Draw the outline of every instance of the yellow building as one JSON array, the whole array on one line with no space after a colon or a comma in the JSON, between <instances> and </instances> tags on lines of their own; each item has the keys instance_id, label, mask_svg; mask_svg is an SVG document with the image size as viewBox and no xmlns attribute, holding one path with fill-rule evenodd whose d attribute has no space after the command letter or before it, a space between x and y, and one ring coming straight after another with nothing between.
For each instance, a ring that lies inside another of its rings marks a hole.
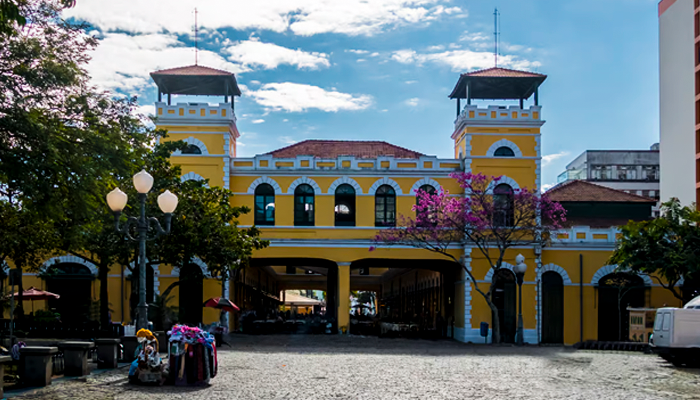
<instances>
[{"instance_id":1,"label":"yellow building","mask_svg":"<svg viewBox=\"0 0 700 400\"><path fill-rule=\"evenodd\" d=\"M237 132L233 96L241 95L233 74L197 65L152 73L160 91L156 109L158 128L167 129L171 140L183 140L191 145L186 152L173 155L172 161L182 167L183 179L208 179L210 184L231 189L235 205L248 205L254 212L241 218L241 226L258 225L271 246L255 253L250 266L241 270L226 286L225 294L244 310L267 311L280 304L280 291L294 289L326 290L326 315L335 319L338 331L350 330L350 290L375 291L383 318L390 320L409 320L420 317L424 323L459 341L483 343L479 330L481 321L491 323L491 311L460 268L434 252L406 247L380 248L370 253L371 240L379 230L400 224L400 215L411 216L417 190L445 190L457 195L462 190L449 175L455 171L469 171L503 177L499 183L514 188L541 188L541 127L545 124L537 92L546 75L496 68L461 75L450 97L458 101L454 133L454 158L444 159L378 141L328 141L310 140L249 158L236 157ZM484 290L495 281L494 302L499 306L503 340L513 342L515 334L516 286L512 271L516 255L522 254L528 267L523 286L524 342L573 343L583 340L609 339L619 331L610 304L617 291L604 283L616 267L605 264L615 244L617 231L611 224L573 226L559 232L553 244L548 248L517 247L508 251L504 267L497 280L478 248L454 246L450 251L470 269ZM656 307L680 304L664 289L644 277L639 290L623 299L633 306ZM114 320L129 321L128 302L129 284L117 267L110 276L110 293ZM183 299L180 290L195 300L221 295L220 282L207 277L205 264L197 260L203 276L201 286L175 289L175 299ZM573 185L556 189L578 213L602 198L596 194L587 200L585 193L597 192L598 187L582 189ZM151 297L178 278L179 269L160 265L153 273ZM631 204L651 209L653 202L638 196L623 198L603 193L602 209L615 204L624 208ZM224 103L170 103L170 94L222 95ZM96 274L96 267L66 255L51 266L70 265L87 276ZM52 289L52 284L28 275L24 285ZM218 319L218 312L205 308L201 319L206 324ZM97 281L84 285L96 300ZM476 106L472 100L495 99L489 106ZM200 308L201 303L193 301L180 307ZM232 329L238 328L237 317L229 321ZM167 95L167 102L160 101L162 92ZM534 105L523 104L534 97Z\"/></svg>"}]
</instances>

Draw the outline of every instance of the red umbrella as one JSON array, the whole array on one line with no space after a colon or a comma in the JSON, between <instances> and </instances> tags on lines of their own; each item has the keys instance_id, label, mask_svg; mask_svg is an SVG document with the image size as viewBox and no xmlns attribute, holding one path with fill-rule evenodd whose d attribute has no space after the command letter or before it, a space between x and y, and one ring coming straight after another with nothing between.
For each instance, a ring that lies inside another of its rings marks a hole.
<instances>
[{"instance_id":1,"label":"red umbrella","mask_svg":"<svg viewBox=\"0 0 700 400\"><path fill-rule=\"evenodd\" d=\"M239 307L232 302L228 299L221 297L215 297L217 298L212 298L206 301L203 306L205 307L216 308L224 310L229 312L240 311Z\"/></svg>"},{"instance_id":2,"label":"red umbrella","mask_svg":"<svg viewBox=\"0 0 700 400\"><path fill-rule=\"evenodd\" d=\"M60 295L45 291L39 290L34 287L30 287L30 288L22 292L22 296L23 300L32 300L32 313L33 311L33 300L41 300L56 299L60 298ZM17 297L19 296L19 292L14 294L14 296Z\"/></svg>"}]
</instances>

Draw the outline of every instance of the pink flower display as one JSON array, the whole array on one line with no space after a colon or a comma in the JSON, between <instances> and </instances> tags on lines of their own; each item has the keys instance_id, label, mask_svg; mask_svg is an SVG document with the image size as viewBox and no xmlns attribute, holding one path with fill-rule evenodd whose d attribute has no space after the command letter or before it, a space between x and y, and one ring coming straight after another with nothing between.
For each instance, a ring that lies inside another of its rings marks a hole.
<instances>
[{"instance_id":1,"label":"pink flower display","mask_svg":"<svg viewBox=\"0 0 700 400\"><path fill-rule=\"evenodd\" d=\"M462 193L454 194L441 190L433 194L419 190L417 194L417 203L412 209L416 216L400 216L398 226L380 231L373 240L372 250L381 246L403 245L435 252L459 262L448 250L454 243L479 248L494 270L500 269L507 249L516 246L544 246L548 244L553 232L561 228L566 219L566 211L561 205L535 190L524 188L514 188L501 182L503 177L488 177L482 174L457 172L450 175L462 189ZM460 263L476 290L483 295L496 316L498 311L491 301L491 292L496 285L491 285L487 293L480 289L470 270ZM499 339L497 317L493 322L494 338Z\"/></svg>"}]
</instances>

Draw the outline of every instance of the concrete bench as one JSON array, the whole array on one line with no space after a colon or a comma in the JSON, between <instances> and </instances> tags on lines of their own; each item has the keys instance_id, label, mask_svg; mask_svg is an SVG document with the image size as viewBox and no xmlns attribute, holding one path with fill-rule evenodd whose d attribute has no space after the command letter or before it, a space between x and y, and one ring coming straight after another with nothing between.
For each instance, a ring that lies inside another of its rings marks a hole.
<instances>
[{"instance_id":1,"label":"concrete bench","mask_svg":"<svg viewBox=\"0 0 700 400\"><path fill-rule=\"evenodd\" d=\"M9 356L0 356L0 399L4 399L4 364L6 363L10 363L13 359Z\"/></svg>"},{"instance_id":2,"label":"concrete bench","mask_svg":"<svg viewBox=\"0 0 700 400\"><path fill-rule=\"evenodd\" d=\"M64 354L64 376L84 376L89 374L88 365L88 351L96 345L92 342L61 342L58 347Z\"/></svg>"},{"instance_id":3,"label":"concrete bench","mask_svg":"<svg viewBox=\"0 0 700 400\"><path fill-rule=\"evenodd\" d=\"M120 339L108 338L106 339L96 339L95 344L97 345L98 363L98 368L103 369L112 369L117 368L118 358L118 350L120 343Z\"/></svg>"},{"instance_id":4,"label":"concrete bench","mask_svg":"<svg viewBox=\"0 0 700 400\"><path fill-rule=\"evenodd\" d=\"M121 336L121 342L123 346L124 352L124 362L131 362L136 359L135 352L139 345L138 340L136 336Z\"/></svg>"},{"instance_id":5,"label":"concrete bench","mask_svg":"<svg viewBox=\"0 0 700 400\"><path fill-rule=\"evenodd\" d=\"M42 387L51 385L53 365L52 356L59 351L57 347L26 346L20 349L20 366L22 381L26 386L37 387Z\"/></svg>"}]
</instances>

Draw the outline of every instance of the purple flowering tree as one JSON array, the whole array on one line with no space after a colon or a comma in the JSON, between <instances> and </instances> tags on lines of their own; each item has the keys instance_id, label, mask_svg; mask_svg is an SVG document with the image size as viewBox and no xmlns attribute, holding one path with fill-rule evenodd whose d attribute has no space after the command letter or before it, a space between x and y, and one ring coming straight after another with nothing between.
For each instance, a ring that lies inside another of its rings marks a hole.
<instances>
[{"instance_id":1,"label":"purple flowering tree","mask_svg":"<svg viewBox=\"0 0 700 400\"><path fill-rule=\"evenodd\" d=\"M548 243L554 230L560 229L565 221L565 210L560 204L550 200L546 195L524 188L515 190L506 185L500 184L501 177L488 177L484 175L460 172L451 174L452 178L456 179L464 191L464 195L452 196L444 190L433 194L421 190L417 194L418 200L414 208L415 218L404 216L399 217L400 226L383 230L374 238L374 246L370 247L370 252L379 246L403 245L432 251L451 259L461 267L477 292L482 295L492 311L493 343L500 343L500 328L497 308L491 300L495 286L493 281L486 292L481 288L470 270L448 250L456 244L478 248L494 271L493 276L495 281L507 250L514 246L530 245L543 247Z\"/></svg>"}]
</instances>

